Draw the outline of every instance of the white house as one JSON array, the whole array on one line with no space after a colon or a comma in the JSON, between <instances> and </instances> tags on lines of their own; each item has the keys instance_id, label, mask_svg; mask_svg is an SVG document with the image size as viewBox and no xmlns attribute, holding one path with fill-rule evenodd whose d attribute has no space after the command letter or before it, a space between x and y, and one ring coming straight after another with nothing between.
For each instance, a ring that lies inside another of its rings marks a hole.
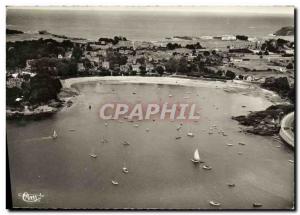
<instances>
[{"instance_id":1,"label":"white house","mask_svg":"<svg viewBox=\"0 0 300 215\"><path fill-rule=\"evenodd\" d=\"M236 40L236 36L230 35L223 35L221 38L221 40L226 41L231 41Z\"/></svg>"},{"instance_id":2,"label":"white house","mask_svg":"<svg viewBox=\"0 0 300 215\"><path fill-rule=\"evenodd\" d=\"M103 63L102 61L102 67L106 69L109 69L110 67L110 63L108 61L104 61Z\"/></svg>"},{"instance_id":3,"label":"white house","mask_svg":"<svg viewBox=\"0 0 300 215\"><path fill-rule=\"evenodd\" d=\"M140 66L142 65L138 64L134 64L133 66L132 64L132 70L136 72L140 72Z\"/></svg>"},{"instance_id":4,"label":"white house","mask_svg":"<svg viewBox=\"0 0 300 215\"><path fill-rule=\"evenodd\" d=\"M81 72L85 71L85 67L84 67L83 63L78 63L77 65L79 73L80 72Z\"/></svg>"}]
</instances>

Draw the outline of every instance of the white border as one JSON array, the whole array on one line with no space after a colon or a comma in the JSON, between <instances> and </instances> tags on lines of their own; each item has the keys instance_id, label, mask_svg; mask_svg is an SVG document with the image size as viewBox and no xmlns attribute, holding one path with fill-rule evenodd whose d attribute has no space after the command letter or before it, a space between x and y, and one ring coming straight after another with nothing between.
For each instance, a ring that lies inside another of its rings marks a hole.
<instances>
[{"instance_id":1,"label":"white border","mask_svg":"<svg viewBox=\"0 0 300 215\"><path fill-rule=\"evenodd\" d=\"M171 5L176 6L180 5L183 6L220 5L242 5L269 6L273 5L290 6L294 6L299 9L299 0L278 0L274 1L268 0L227 0L226 3L222 0L196 1L198 0L71 0L45 0L41 1L27 0L2 0L0 3L0 25L1 29L0 34L1 49L0 50L0 80L2 85L0 89L0 96L1 118L0 124L1 138L1 143L0 158L2 159L0 163L0 209L2 213L7 214L10 212L5 209L6 198L5 187L6 170L5 151L6 136L5 105L5 47L6 11L6 6L32 6L37 5L44 6L55 5L53 6L68 5L80 5L84 6L89 5L108 5L115 6L119 5L150 6L164 5L167 6ZM118 214L122 212L101 212L104 213L111 213ZM299 75L298 73L297 82L299 86ZM299 64L299 55L297 55L297 61ZM299 101L298 97L299 93L297 89L297 100ZM87 212L83 211L79 214L84 214ZM27 212L27 214L32 214L35 212ZM299 34L297 37L297 41L299 41ZM58 214L58 212L51 212L54 214ZM168 214L171 212L164 212L164 214ZM184 214L188 214L190 212L183 212ZM276 214L282 214L285 212L280 212ZM235 214L240 214L243 212L239 212ZM297 134L299 131L297 127ZM49 211L44 213L50 213ZM207 213L206 211L201 213ZM298 107L296 111L298 112Z\"/></svg>"}]
</instances>

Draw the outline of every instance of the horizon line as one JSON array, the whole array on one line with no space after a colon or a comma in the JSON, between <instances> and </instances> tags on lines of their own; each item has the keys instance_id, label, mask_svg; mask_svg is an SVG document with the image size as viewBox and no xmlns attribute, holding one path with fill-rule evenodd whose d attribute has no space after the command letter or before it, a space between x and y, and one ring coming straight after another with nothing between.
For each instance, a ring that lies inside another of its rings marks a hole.
<instances>
[{"instance_id":1,"label":"horizon line","mask_svg":"<svg viewBox=\"0 0 300 215\"><path fill-rule=\"evenodd\" d=\"M151 5L147 6L109 6L105 5L93 6L74 5L50 6L14 6L15 5L10 6L6 6L7 11L12 9L21 10L52 10L85 11L104 11L137 12L139 11L144 12L148 11L155 12L171 12L194 13L209 13L241 15L246 14L284 15L294 15L295 6L231 6L171 6L155 6Z\"/></svg>"}]
</instances>

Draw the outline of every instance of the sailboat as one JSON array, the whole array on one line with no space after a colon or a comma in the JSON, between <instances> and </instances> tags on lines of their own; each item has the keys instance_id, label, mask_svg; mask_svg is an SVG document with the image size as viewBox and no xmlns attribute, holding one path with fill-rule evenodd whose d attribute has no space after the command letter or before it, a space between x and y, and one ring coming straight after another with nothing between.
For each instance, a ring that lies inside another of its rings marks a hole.
<instances>
[{"instance_id":1,"label":"sailboat","mask_svg":"<svg viewBox=\"0 0 300 215\"><path fill-rule=\"evenodd\" d=\"M113 180L111 181L113 185L119 185L119 183L117 181Z\"/></svg>"},{"instance_id":2,"label":"sailboat","mask_svg":"<svg viewBox=\"0 0 300 215\"><path fill-rule=\"evenodd\" d=\"M197 163L201 162L199 152L197 148L194 153L194 156L192 160L193 163Z\"/></svg>"},{"instance_id":3,"label":"sailboat","mask_svg":"<svg viewBox=\"0 0 300 215\"><path fill-rule=\"evenodd\" d=\"M93 153L92 154L91 152L90 157L95 158L97 158L97 155Z\"/></svg>"},{"instance_id":4,"label":"sailboat","mask_svg":"<svg viewBox=\"0 0 300 215\"><path fill-rule=\"evenodd\" d=\"M52 138L55 139L58 137L58 136L55 130L53 132Z\"/></svg>"},{"instance_id":5,"label":"sailboat","mask_svg":"<svg viewBox=\"0 0 300 215\"><path fill-rule=\"evenodd\" d=\"M129 172L127 168L124 166L122 169L123 173L127 174Z\"/></svg>"}]
</instances>

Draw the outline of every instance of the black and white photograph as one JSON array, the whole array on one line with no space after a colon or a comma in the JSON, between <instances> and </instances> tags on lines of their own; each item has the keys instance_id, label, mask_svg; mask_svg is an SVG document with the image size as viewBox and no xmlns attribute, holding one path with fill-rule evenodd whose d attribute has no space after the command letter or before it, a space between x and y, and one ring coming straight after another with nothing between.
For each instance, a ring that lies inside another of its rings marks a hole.
<instances>
[{"instance_id":1,"label":"black and white photograph","mask_svg":"<svg viewBox=\"0 0 300 215\"><path fill-rule=\"evenodd\" d=\"M295 86L296 60L296 6L236 6L232 5L186 6L147 6L67 5L43 6L33 5L6 5L5 63L6 75L6 158L7 200L11 199L10 209L135 210L295 210L296 162L294 149L296 126L295 114L296 96Z\"/></svg>"}]
</instances>

